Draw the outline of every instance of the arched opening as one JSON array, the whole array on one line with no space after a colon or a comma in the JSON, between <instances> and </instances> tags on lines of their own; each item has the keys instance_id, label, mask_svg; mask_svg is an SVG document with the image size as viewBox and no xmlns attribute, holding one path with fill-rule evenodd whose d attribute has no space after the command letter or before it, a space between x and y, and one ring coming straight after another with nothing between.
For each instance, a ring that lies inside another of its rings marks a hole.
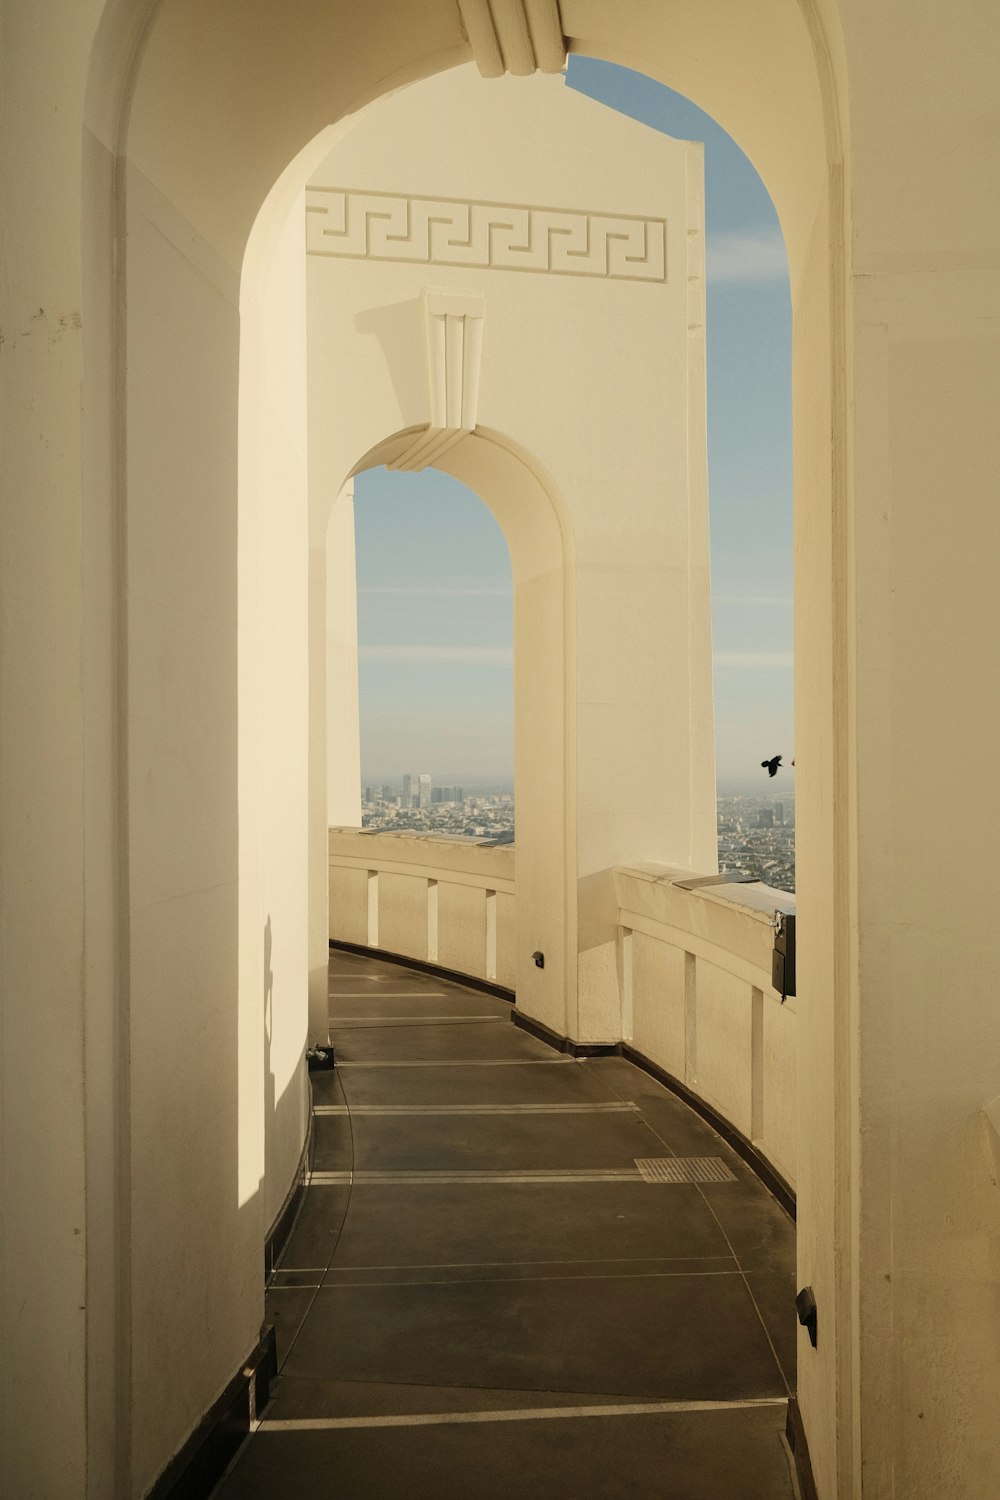
<instances>
[{"instance_id":1,"label":"arched opening","mask_svg":"<svg viewBox=\"0 0 1000 1500\"><path fill-rule=\"evenodd\" d=\"M358 607L357 627L363 815L367 828L407 829L439 837L488 838L514 833L513 597L510 559L503 534L487 507L464 486L431 468L414 475L381 469L356 476L354 490Z\"/></svg>"},{"instance_id":2,"label":"arched opening","mask_svg":"<svg viewBox=\"0 0 1000 1500\"><path fill-rule=\"evenodd\" d=\"M439 461L438 467L473 491L490 509L508 545L514 590L514 781L518 790L517 831L518 887L515 981L519 1007L563 1035L573 1023L567 1008L573 1003L576 954L571 931L573 874L564 857L573 822L567 789L566 765L572 741L568 690L553 690L553 684L566 683L572 647L572 617L570 607L572 546L562 504L554 486L531 459L498 433L478 429ZM398 433L380 443L356 464L354 474L393 460L412 438ZM530 956L540 950L548 955L544 971L537 968Z\"/></svg>"},{"instance_id":3,"label":"arched opening","mask_svg":"<svg viewBox=\"0 0 1000 1500\"><path fill-rule=\"evenodd\" d=\"M160 1091L144 1059L157 1055L160 1035L154 1020L174 992L186 995L177 1030L198 1030L206 1051L232 1056L237 1009L236 904L240 863L253 849L237 832L236 477L240 266L259 207L288 162L305 148L318 160L317 131L400 83L465 60L468 50L450 7L404 18L377 38L360 15L348 63L335 16L317 5L311 26L291 32L274 9L262 4L241 19L239 49L203 48L192 68L191 38L200 27L193 7L178 5L156 16L130 84L132 104L117 170L128 217L116 226L129 267L127 308L118 307L129 360L117 367L125 397L120 419L129 457L121 473L130 597L122 627L130 646L122 700L128 702L128 799L123 809L131 872L123 903L132 934L123 1019L138 1064L120 1085L122 1109L132 1122L128 1174L162 1183L164 1166L204 1118L197 1107L173 1130L148 1112ZM596 15L593 33L570 44L661 76L730 125L764 170L785 222L800 320L798 451L805 472L829 477L831 368L828 166L838 152L833 123L825 123L810 34L796 7L739 31L725 6L661 26L653 16ZM250 1199L255 1165L236 1161L254 1128L232 1134L230 1160L216 1163L204 1194L224 1202L237 1175L241 1186L234 1218L203 1227L187 1252L206 1267L207 1297L217 1309L219 1337L205 1342L200 1324L158 1304L147 1247L173 1242L158 1201L136 1192L129 1238L132 1367L122 1376L136 1417L131 1465L141 1488L244 1354L246 1334L260 1308L254 1273L264 1206ZM842 540L823 520L804 541L801 564L817 610L803 619L811 674L799 747L817 768L805 821L815 905L810 952L802 955L821 1017L806 1045L807 1065L827 1050L835 917L825 912L834 854L833 775L821 750L835 716L830 642L820 621L831 616L830 548ZM507 442L482 431L456 450L449 469L482 494L504 491L529 516L524 535L543 532L524 566L525 594L563 663L573 606L552 571L567 547L546 485ZM547 891L541 921L565 904L565 850L573 835L560 800L536 814L545 838L530 863ZM199 1348L189 1383L165 1400L146 1386L141 1350ZM565 704L546 696L530 703L536 723L556 727L544 746L547 786L566 784ZM814 1154L803 1202L831 1198L831 1148ZM261 995L267 984L265 901L260 904L250 965ZM557 1000L539 996L539 1009L567 1033L564 984ZM810 515L829 518L832 498L820 480L809 492ZM205 141L219 142L218 174L209 185L200 169ZM286 201L301 189L309 168L300 160L279 188ZM260 1054L257 1019L234 1051L242 1062ZM194 728L201 737L198 788L185 775ZM747 95L747 56L755 56L769 85ZM114 411L118 387L96 368L90 374ZM519 796L519 844L529 838L531 808ZM814 1099L817 1131L830 1109L820 1089ZM236 1117L236 1082L230 1096L212 1109ZM563 973L571 960L557 938L559 961L545 976ZM204 976L212 998L187 983L190 971ZM170 670L177 649L199 669ZM285 1142L284 1179L292 1173L292 1132ZM278 234L273 225L261 260L274 256ZM776 122L769 101L786 100L785 118ZM169 944L181 924L184 958ZM829 1409L816 1388L812 1410ZM175 878L161 879L165 857ZM321 60L344 58L342 71Z\"/></svg>"}]
</instances>

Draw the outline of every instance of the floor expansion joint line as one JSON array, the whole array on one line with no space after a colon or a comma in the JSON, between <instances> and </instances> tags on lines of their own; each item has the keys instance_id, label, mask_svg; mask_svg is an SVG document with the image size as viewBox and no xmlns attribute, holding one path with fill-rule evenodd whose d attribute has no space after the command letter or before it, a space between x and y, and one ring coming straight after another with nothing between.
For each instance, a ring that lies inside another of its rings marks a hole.
<instances>
[{"instance_id":1,"label":"floor expansion joint line","mask_svg":"<svg viewBox=\"0 0 1000 1500\"><path fill-rule=\"evenodd\" d=\"M576 1066L576 1058L561 1056L556 1058L472 1059L371 1060L367 1061L338 1061L336 1065L338 1069L355 1068L465 1067L534 1066Z\"/></svg>"},{"instance_id":2,"label":"floor expansion joint line","mask_svg":"<svg viewBox=\"0 0 1000 1500\"><path fill-rule=\"evenodd\" d=\"M463 1169L459 1168L389 1169L347 1172L316 1170L310 1173L310 1181L319 1184L352 1180L359 1183L378 1184L405 1183L536 1183L543 1184L569 1182L626 1182L660 1187L696 1185L705 1178L688 1176L683 1173L654 1175L648 1172L646 1162L637 1162L631 1167L578 1168ZM677 1164L684 1166L689 1159L675 1158ZM731 1173L728 1179L712 1179L736 1181Z\"/></svg>"},{"instance_id":3,"label":"floor expansion joint line","mask_svg":"<svg viewBox=\"0 0 1000 1500\"><path fill-rule=\"evenodd\" d=\"M385 991L379 991L376 995L371 992L352 992L339 990L328 990L328 998L345 999L406 999L449 998L449 992L425 990L407 992Z\"/></svg>"},{"instance_id":4,"label":"floor expansion joint line","mask_svg":"<svg viewBox=\"0 0 1000 1500\"><path fill-rule=\"evenodd\" d=\"M617 1113L636 1114L640 1107L632 1103L620 1104L583 1104L435 1105L372 1105L351 1107L350 1113L354 1115L379 1116L496 1115L518 1114L547 1115L569 1115L599 1113ZM336 1105L316 1105L312 1112L317 1115L346 1115L349 1107Z\"/></svg>"},{"instance_id":5,"label":"floor expansion joint line","mask_svg":"<svg viewBox=\"0 0 1000 1500\"><path fill-rule=\"evenodd\" d=\"M267 1432L313 1431L537 1421L701 1413L787 1407L787 1396L709 1401L664 1401L566 1407L529 1408L506 1410L429 1413L351 1417L281 1419L264 1419L262 1429Z\"/></svg>"},{"instance_id":6,"label":"floor expansion joint line","mask_svg":"<svg viewBox=\"0 0 1000 1500\"><path fill-rule=\"evenodd\" d=\"M489 1171L429 1169L425 1170L397 1170L341 1172L335 1171L312 1171L308 1181L320 1185L353 1182L357 1184L374 1185L418 1184L423 1185L454 1184L533 1184L609 1182L624 1182L629 1184L648 1185L635 1168L611 1168L607 1169L546 1169L515 1171Z\"/></svg>"},{"instance_id":7,"label":"floor expansion joint line","mask_svg":"<svg viewBox=\"0 0 1000 1500\"><path fill-rule=\"evenodd\" d=\"M654 1280L673 1278L742 1277L743 1273L738 1266L730 1269L695 1271L690 1270L641 1272L605 1271L566 1273L549 1276L440 1277L428 1280L374 1281L325 1280L320 1285L322 1290L354 1291L377 1287L399 1287L420 1288L495 1285L529 1285L548 1282ZM349 1274L352 1268L332 1268L326 1275L335 1277Z\"/></svg>"},{"instance_id":8,"label":"floor expansion joint line","mask_svg":"<svg viewBox=\"0 0 1000 1500\"><path fill-rule=\"evenodd\" d=\"M629 1265L638 1262L645 1264L656 1262L670 1263L675 1260L688 1261L693 1260L706 1261L723 1260L736 1262L730 1254L723 1255L662 1257L612 1258L597 1260L563 1260L476 1262L446 1262L329 1267L334 1273L345 1272L409 1270L477 1269L495 1266L502 1267L545 1265L559 1266L599 1264L603 1265L616 1264ZM320 1268L302 1268L307 1272Z\"/></svg>"},{"instance_id":9,"label":"floor expansion joint line","mask_svg":"<svg viewBox=\"0 0 1000 1500\"><path fill-rule=\"evenodd\" d=\"M332 1014L327 1018L331 1028L349 1030L377 1030L406 1029L477 1024L503 1025L507 1024L504 1017L484 1016L441 1016L412 1018L372 1016L344 1017Z\"/></svg>"}]
</instances>

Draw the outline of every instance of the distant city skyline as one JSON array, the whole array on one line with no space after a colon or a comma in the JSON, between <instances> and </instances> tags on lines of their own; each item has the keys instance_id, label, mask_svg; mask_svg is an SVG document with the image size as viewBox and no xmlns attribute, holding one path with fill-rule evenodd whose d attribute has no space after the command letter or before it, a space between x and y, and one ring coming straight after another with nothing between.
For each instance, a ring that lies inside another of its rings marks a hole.
<instances>
[{"instance_id":1,"label":"distant city skyline","mask_svg":"<svg viewBox=\"0 0 1000 1500\"><path fill-rule=\"evenodd\" d=\"M371 831L415 833L427 837L470 839L509 843L516 842L516 800L512 790L491 785L476 789L436 782L427 772L415 779L410 772L398 777L363 785L362 826ZM758 881L787 892L795 891L795 789L789 781L782 788L767 778L746 786L719 786L717 821L719 868L742 880Z\"/></svg>"},{"instance_id":2,"label":"distant city skyline","mask_svg":"<svg viewBox=\"0 0 1000 1500\"><path fill-rule=\"evenodd\" d=\"M761 758L794 755L792 679L790 300L784 248L773 204L752 165L722 129L695 105L652 80L608 63L572 56L566 85L671 135L705 142L708 329L708 415L717 780L753 785ZM372 469L355 481L357 538L362 761L365 782L402 776L401 765L466 784L513 777L513 621L510 564L503 535L484 503L453 478L431 469L413 475Z\"/></svg>"},{"instance_id":3,"label":"distant city skyline","mask_svg":"<svg viewBox=\"0 0 1000 1500\"><path fill-rule=\"evenodd\" d=\"M476 775L465 776L460 772L443 771L439 773L429 773L432 800L437 800L442 791L460 792L466 797L497 795L513 796L516 789L513 774L500 775L495 777ZM367 791L381 788L390 789L401 797L403 805L411 805L407 801L408 796L414 804L416 800L418 779L406 773L385 773L377 775L363 775L361 779L362 800L368 800Z\"/></svg>"}]
</instances>

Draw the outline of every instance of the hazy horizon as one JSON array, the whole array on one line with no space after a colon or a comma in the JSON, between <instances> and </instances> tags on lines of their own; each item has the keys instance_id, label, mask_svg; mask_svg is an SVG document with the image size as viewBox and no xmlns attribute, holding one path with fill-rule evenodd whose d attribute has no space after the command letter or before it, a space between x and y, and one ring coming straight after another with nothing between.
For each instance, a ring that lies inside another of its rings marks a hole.
<instances>
[{"instance_id":1,"label":"hazy horizon","mask_svg":"<svg viewBox=\"0 0 1000 1500\"><path fill-rule=\"evenodd\" d=\"M394 771L383 771L362 774L362 786L401 785L404 775L415 777L425 773L431 776L432 786L461 786L465 792L489 788L511 792L515 792L515 777L510 773L494 773L450 771L435 772L423 766L422 770ZM759 781L756 777L718 777L716 784L717 795L769 794L779 800L793 798L795 793L794 779L782 779L781 771L773 781L761 770Z\"/></svg>"}]
</instances>

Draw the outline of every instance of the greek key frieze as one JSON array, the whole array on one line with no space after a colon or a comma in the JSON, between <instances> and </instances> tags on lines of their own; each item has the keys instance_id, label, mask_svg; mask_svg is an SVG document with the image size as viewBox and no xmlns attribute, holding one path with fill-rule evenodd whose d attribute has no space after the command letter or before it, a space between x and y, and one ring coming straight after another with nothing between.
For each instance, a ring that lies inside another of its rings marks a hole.
<instances>
[{"instance_id":1,"label":"greek key frieze","mask_svg":"<svg viewBox=\"0 0 1000 1500\"><path fill-rule=\"evenodd\" d=\"M596 212L321 188L311 188L306 197L308 254L339 258L407 262L651 282L666 281L666 222L661 219Z\"/></svg>"}]
</instances>

